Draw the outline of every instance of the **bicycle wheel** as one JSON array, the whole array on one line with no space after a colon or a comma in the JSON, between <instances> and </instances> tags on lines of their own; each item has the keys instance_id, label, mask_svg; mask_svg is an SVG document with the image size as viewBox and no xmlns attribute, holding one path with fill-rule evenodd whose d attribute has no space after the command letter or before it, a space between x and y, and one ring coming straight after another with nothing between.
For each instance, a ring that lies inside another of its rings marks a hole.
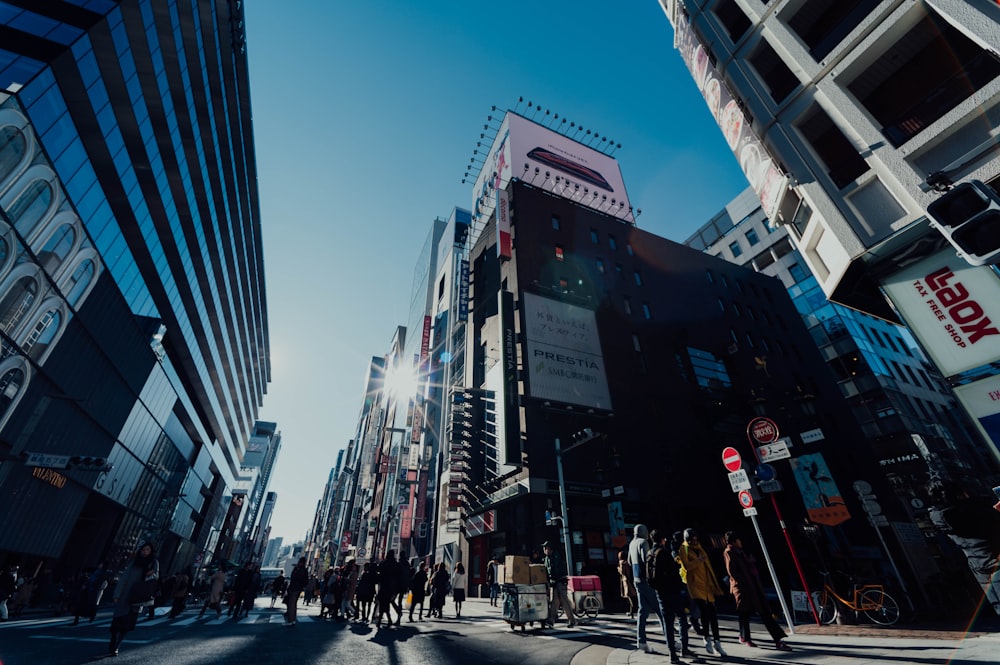
<instances>
[{"instance_id":1,"label":"bicycle wheel","mask_svg":"<svg viewBox=\"0 0 1000 665\"><path fill-rule=\"evenodd\" d=\"M862 592L861 597L862 607L874 606L873 609L865 609L864 614L873 622L882 625L893 625L899 620L900 614L899 604L888 594L883 591L875 589L870 589Z\"/></svg>"},{"instance_id":2,"label":"bicycle wheel","mask_svg":"<svg viewBox=\"0 0 1000 665\"><path fill-rule=\"evenodd\" d=\"M588 617L592 619L597 617L600 608L600 604L596 596L585 596L581 603L583 612Z\"/></svg>"},{"instance_id":3,"label":"bicycle wheel","mask_svg":"<svg viewBox=\"0 0 1000 665\"><path fill-rule=\"evenodd\" d=\"M815 599L819 620L824 624L831 624L836 621L838 614L838 610L836 602L834 598L831 594L824 592Z\"/></svg>"}]
</instances>

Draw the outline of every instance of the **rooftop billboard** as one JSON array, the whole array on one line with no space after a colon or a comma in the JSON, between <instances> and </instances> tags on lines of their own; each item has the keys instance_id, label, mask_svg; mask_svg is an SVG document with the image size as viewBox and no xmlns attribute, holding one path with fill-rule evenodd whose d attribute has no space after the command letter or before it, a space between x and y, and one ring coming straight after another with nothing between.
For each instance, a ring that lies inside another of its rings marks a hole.
<instances>
[{"instance_id":1,"label":"rooftop billboard","mask_svg":"<svg viewBox=\"0 0 1000 665\"><path fill-rule=\"evenodd\" d=\"M474 219L481 216L483 222L490 215L496 202L495 190L506 187L512 177L517 178L580 204L612 214L628 210L630 205L618 163L614 158L509 111L503 120L473 188L472 201Z\"/></svg>"}]
</instances>

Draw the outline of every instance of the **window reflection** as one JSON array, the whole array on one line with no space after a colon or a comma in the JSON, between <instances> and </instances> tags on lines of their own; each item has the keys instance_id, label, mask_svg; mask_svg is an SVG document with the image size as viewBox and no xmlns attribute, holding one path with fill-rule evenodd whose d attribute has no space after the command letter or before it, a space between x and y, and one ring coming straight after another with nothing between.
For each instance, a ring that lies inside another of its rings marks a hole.
<instances>
[{"instance_id":1,"label":"window reflection","mask_svg":"<svg viewBox=\"0 0 1000 665\"><path fill-rule=\"evenodd\" d=\"M38 255L38 262L46 272L52 275L65 259L75 244L76 234L72 224L68 223L61 226L49 239Z\"/></svg>"},{"instance_id":2,"label":"window reflection","mask_svg":"<svg viewBox=\"0 0 1000 665\"><path fill-rule=\"evenodd\" d=\"M62 314L56 309L51 309L40 318L22 345L22 350L35 360L40 360L54 339L61 326Z\"/></svg>"},{"instance_id":3,"label":"window reflection","mask_svg":"<svg viewBox=\"0 0 1000 665\"><path fill-rule=\"evenodd\" d=\"M14 202L8 211L9 216L22 236L30 235L49 208L53 197L53 192L49 183L45 180L38 179L33 181Z\"/></svg>"},{"instance_id":4,"label":"window reflection","mask_svg":"<svg viewBox=\"0 0 1000 665\"><path fill-rule=\"evenodd\" d=\"M92 260L86 259L80 263L72 275L66 297L68 302L71 306L75 307L83 295L87 290L95 274L95 265Z\"/></svg>"},{"instance_id":5,"label":"window reflection","mask_svg":"<svg viewBox=\"0 0 1000 665\"><path fill-rule=\"evenodd\" d=\"M0 181L5 180L16 166L20 163L27 149L27 141L19 128L9 125L0 128Z\"/></svg>"},{"instance_id":6,"label":"window reflection","mask_svg":"<svg viewBox=\"0 0 1000 665\"><path fill-rule=\"evenodd\" d=\"M25 275L16 281L0 301L0 329L9 335L17 325L24 317L34 302L38 291L38 285L34 278Z\"/></svg>"},{"instance_id":7,"label":"window reflection","mask_svg":"<svg viewBox=\"0 0 1000 665\"><path fill-rule=\"evenodd\" d=\"M0 378L0 418L7 415L8 411L24 384L25 378L24 370L18 368L7 370Z\"/></svg>"}]
</instances>

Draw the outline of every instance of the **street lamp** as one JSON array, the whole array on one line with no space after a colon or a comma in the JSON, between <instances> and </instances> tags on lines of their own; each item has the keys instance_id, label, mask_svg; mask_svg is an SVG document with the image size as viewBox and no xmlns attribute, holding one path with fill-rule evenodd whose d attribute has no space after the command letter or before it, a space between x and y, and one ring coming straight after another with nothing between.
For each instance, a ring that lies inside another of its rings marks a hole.
<instances>
[{"instance_id":1,"label":"street lamp","mask_svg":"<svg viewBox=\"0 0 1000 665\"><path fill-rule=\"evenodd\" d=\"M574 443L563 451L559 437L555 437L555 449L560 499L562 510L561 520L567 567L567 570L573 573L572 556L568 518L568 506L566 498L562 459L563 455L595 439L603 436L589 428L585 428L573 436Z\"/></svg>"}]
</instances>

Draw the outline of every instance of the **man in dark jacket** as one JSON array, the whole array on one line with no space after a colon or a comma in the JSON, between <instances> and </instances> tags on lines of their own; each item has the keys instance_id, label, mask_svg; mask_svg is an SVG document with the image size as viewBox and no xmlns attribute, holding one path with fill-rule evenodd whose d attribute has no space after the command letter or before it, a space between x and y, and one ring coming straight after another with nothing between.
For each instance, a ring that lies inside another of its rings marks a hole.
<instances>
[{"instance_id":1,"label":"man in dark jacket","mask_svg":"<svg viewBox=\"0 0 1000 665\"><path fill-rule=\"evenodd\" d=\"M573 608L568 596L568 573L566 563L549 541L545 541L542 546L544 557L543 561L548 575L549 584L552 590L548 621L549 625L554 626L559 608L561 605L567 617L569 627L573 627L577 624Z\"/></svg>"},{"instance_id":2,"label":"man in dark jacket","mask_svg":"<svg viewBox=\"0 0 1000 665\"><path fill-rule=\"evenodd\" d=\"M285 614L286 618L285 626L295 626L297 619L297 605L299 596L305 588L309 580L309 575L306 569L306 557L300 557L297 564L293 569L291 573L288 586L287 609Z\"/></svg>"},{"instance_id":3,"label":"man in dark jacket","mask_svg":"<svg viewBox=\"0 0 1000 665\"><path fill-rule=\"evenodd\" d=\"M681 627L681 654L692 658L696 655L689 649L689 625L684 611L683 584L680 574L680 568L667 545L667 534L655 529L649 534L653 545L647 556L646 574L648 582L656 593L658 605L663 621L669 631L669 636L665 636L669 650L671 663L680 663L674 626L675 617L679 619Z\"/></svg>"}]
</instances>

